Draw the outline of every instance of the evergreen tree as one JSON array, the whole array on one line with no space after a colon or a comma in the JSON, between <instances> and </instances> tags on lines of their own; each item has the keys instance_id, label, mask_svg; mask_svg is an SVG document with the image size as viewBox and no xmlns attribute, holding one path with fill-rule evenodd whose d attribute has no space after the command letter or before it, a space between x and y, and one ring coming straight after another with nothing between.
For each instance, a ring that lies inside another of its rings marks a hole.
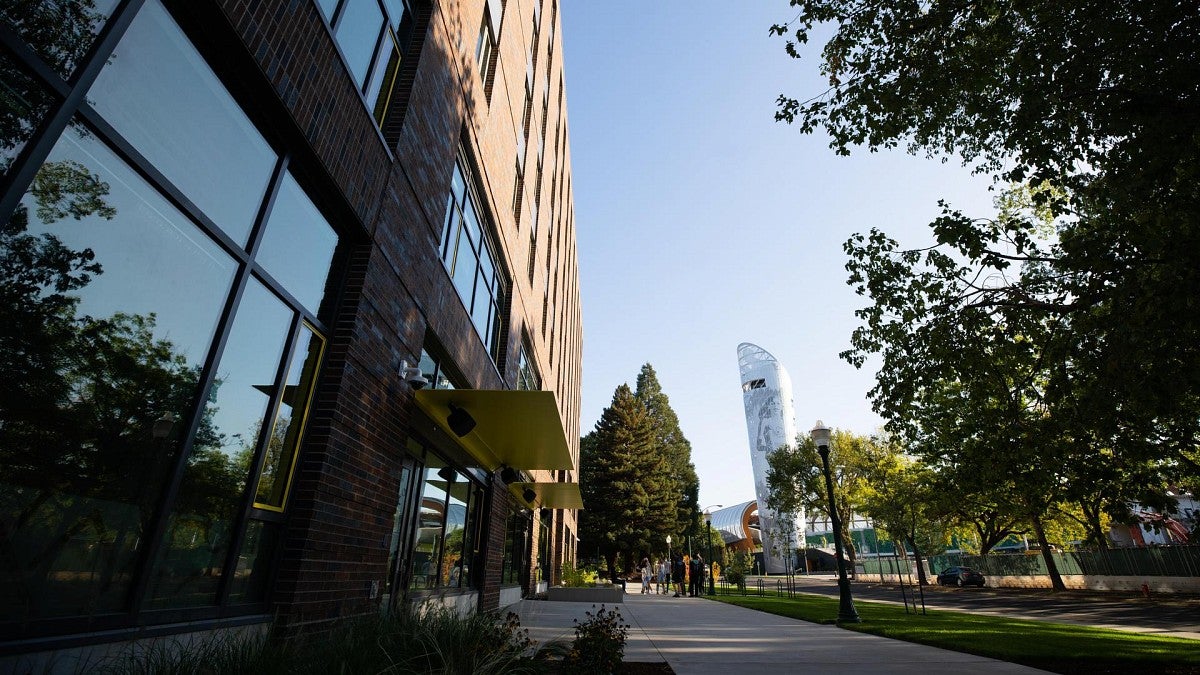
<instances>
[{"instance_id":1,"label":"evergreen tree","mask_svg":"<svg viewBox=\"0 0 1200 675\"><path fill-rule=\"evenodd\" d=\"M619 554L626 569L630 568L635 553L647 552L656 541L662 510L659 506L668 492L664 459L654 451L654 430L645 406L635 398L626 383L616 389L610 406L604 410L593 431L581 440L581 489L584 505L580 525L583 540L596 542L615 581Z\"/></svg>"},{"instance_id":2,"label":"evergreen tree","mask_svg":"<svg viewBox=\"0 0 1200 675\"><path fill-rule=\"evenodd\" d=\"M691 457L691 445L681 431L677 415L671 407L667 395L663 392L652 364L646 363L642 367L638 377L635 396L645 407L653 425L655 452L665 458L669 497L659 507L660 520L658 530L660 540L665 541L666 535L671 535L675 541L682 541L682 535L696 536L695 524L697 520L699 482Z\"/></svg>"}]
</instances>

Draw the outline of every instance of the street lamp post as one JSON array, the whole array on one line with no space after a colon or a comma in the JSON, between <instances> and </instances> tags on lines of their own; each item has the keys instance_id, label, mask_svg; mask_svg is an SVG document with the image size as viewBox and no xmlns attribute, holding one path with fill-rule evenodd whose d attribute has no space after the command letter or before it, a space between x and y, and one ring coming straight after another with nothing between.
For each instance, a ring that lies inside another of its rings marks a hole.
<instances>
[{"instance_id":1,"label":"street lamp post","mask_svg":"<svg viewBox=\"0 0 1200 675\"><path fill-rule=\"evenodd\" d=\"M837 619L837 623L856 623L861 621L854 606L843 557L840 522L837 512L833 491L833 484L829 461L829 450L831 435L831 429L818 420L810 433L813 440L817 446L822 462L829 503L829 513L833 530L838 577L839 593L839 609Z\"/></svg>"},{"instance_id":2,"label":"street lamp post","mask_svg":"<svg viewBox=\"0 0 1200 675\"><path fill-rule=\"evenodd\" d=\"M722 505L713 505L705 509L703 513L706 524L707 534L708 572L708 586L707 595L715 595L715 581L713 577L712 538L712 529L711 525L712 515L711 508L722 508Z\"/></svg>"},{"instance_id":3,"label":"street lamp post","mask_svg":"<svg viewBox=\"0 0 1200 675\"><path fill-rule=\"evenodd\" d=\"M668 546L668 558L669 564L673 560L671 556L671 549L672 537L668 534L665 539Z\"/></svg>"}]
</instances>

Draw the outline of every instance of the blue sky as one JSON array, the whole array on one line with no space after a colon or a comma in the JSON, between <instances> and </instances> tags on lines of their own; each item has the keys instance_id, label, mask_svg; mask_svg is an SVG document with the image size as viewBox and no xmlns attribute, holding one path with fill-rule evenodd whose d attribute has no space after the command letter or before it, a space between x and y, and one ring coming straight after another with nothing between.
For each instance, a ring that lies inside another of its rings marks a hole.
<instances>
[{"instance_id":1,"label":"blue sky","mask_svg":"<svg viewBox=\"0 0 1200 675\"><path fill-rule=\"evenodd\" d=\"M620 383L633 384L642 363L652 363L691 443L701 487L701 506L736 503L754 498L736 355L737 344L751 341L776 355L792 377L798 430L808 430L819 417L831 426L868 434L881 423L865 397L874 380L871 364L859 372L838 358L858 323L852 312L866 303L847 284L842 244L851 234L879 227L907 245L926 245L939 197L977 217L993 214L988 178L973 176L960 162L862 150L838 158L822 136L802 136L796 128L774 121L775 99L781 92L803 99L825 90L815 58L794 61L783 52L783 39L768 36L768 27L796 16L786 0L718 4L707 0L562 2L563 39L584 328L582 431L589 432Z\"/></svg>"}]
</instances>

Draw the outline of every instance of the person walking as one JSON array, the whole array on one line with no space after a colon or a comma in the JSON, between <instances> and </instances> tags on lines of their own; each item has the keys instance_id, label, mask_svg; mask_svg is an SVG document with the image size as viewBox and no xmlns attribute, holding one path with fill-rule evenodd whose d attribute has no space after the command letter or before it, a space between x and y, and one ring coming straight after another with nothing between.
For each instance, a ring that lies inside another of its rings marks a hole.
<instances>
[{"instance_id":1,"label":"person walking","mask_svg":"<svg viewBox=\"0 0 1200 675\"><path fill-rule=\"evenodd\" d=\"M692 597L698 597L701 593L703 589L704 569L704 562L701 554L697 554L691 563L689 586L689 595Z\"/></svg>"},{"instance_id":2,"label":"person walking","mask_svg":"<svg viewBox=\"0 0 1200 675\"><path fill-rule=\"evenodd\" d=\"M673 597L677 598L682 596L684 588L685 570L686 570L682 554L678 554L672 562L672 579L674 583L675 592Z\"/></svg>"},{"instance_id":3,"label":"person walking","mask_svg":"<svg viewBox=\"0 0 1200 675\"><path fill-rule=\"evenodd\" d=\"M657 582L659 594L666 594L669 588L670 582L670 568L667 559L659 559L657 567Z\"/></svg>"},{"instance_id":4,"label":"person walking","mask_svg":"<svg viewBox=\"0 0 1200 675\"><path fill-rule=\"evenodd\" d=\"M641 575L642 583L641 594L650 594L650 588L653 572L649 559L644 557L641 563Z\"/></svg>"}]
</instances>

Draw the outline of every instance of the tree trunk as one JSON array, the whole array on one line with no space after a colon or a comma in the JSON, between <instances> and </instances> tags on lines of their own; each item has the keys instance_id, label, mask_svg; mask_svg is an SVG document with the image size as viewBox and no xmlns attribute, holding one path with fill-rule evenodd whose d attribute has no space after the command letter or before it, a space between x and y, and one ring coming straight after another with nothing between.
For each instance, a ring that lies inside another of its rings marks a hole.
<instances>
[{"instance_id":1,"label":"tree trunk","mask_svg":"<svg viewBox=\"0 0 1200 675\"><path fill-rule=\"evenodd\" d=\"M918 583L922 586L929 585L928 579L925 573L922 557L918 546L915 541L915 537L911 537L908 542L912 545L918 576Z\"/></svg>"},{"instance_id":2,"label":"tree trunk","mask_svg":"<svg viewBox=\"0 0 1200 675\"><path fill-rule=\"evenodd\" d=\"M1038 541L1041 549L1041 553L1046 564L1052 585L1053 591L1066 591L1065 585L1059 572L1048 542L1047 542L1042 521L1040 515L1034 515L1031 520Z\"/></svg>"}]
</instances>

